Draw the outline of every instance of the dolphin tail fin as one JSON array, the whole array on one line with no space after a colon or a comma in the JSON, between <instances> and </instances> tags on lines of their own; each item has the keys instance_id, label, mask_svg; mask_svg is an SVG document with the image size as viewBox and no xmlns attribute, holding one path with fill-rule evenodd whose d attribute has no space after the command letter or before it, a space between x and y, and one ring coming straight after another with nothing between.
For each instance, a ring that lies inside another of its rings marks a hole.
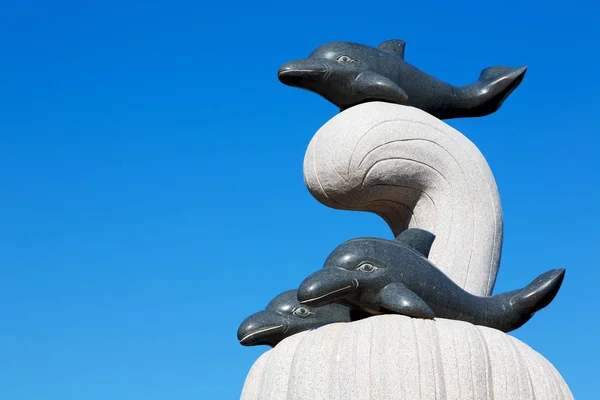
<instances>
[{"instance_id":1,"label":"dolphin tail fin","mask_svg":"<svg viewBox=\"0 0 600 400\"><path fill-rule=\"evenodd\" d=\"M565 274L566 269L555 269L543 273L527 286L521 290L517 291L512 297L511 302L513 306L531 315L549 305L555 297L561 287Z\"/></svg>"},{"instance_id":2,"label":"dolphin tail fin","mask_svg":"<svg viewBox=\"0 0 600 400\"><path fill-rule=\"evenodd\" d=\"M478 111L476 116L484 116L492 113L499 109L508 96L517 88L522 81L527 70L526 66L515 68L498 66L484 69L481 73L478 81L472 85L467 86L480 101L474 108Z\"/></svg>"}]
</instances>

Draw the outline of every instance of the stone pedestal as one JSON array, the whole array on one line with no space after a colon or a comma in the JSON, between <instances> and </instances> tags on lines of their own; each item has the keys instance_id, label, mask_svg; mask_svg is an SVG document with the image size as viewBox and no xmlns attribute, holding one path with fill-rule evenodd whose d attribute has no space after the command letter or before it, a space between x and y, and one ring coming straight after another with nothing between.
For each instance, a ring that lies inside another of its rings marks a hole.
<instances>
[{"instance_id":1,"label":"stone pedestal","mask_svg":"<svg viewBox=\"0 0 600 400\"><path fill-rule=\"evenodd\" d=\"M250 370L246 380L241 398L245 400L348 400L423 399L550 400L573 399L568 386L553 366L541 355L522 342L502 332L464 322L439 319L433 320L421 320L398 315L383 315L349 323L337 323L291 336L261 356Z\"/></svg>"}]
</instances>

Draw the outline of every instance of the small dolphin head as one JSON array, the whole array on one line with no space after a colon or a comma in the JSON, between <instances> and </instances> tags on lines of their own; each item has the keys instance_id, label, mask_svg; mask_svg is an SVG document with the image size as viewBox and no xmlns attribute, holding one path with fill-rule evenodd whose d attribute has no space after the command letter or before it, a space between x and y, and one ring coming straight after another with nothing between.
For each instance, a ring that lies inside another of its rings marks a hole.
<instances>
[{"instance_id":1,"label":"small dolphin head","mask_svg":"<svg viewBox=\"0 0 600 400\"><path fill-rule=\"evenodd\" d=\"M279 80L286 85L306 89L319 94L342 109L342 110L369 100L377 100L397 102L405 100L405 94L395 84L385 77L386 61L390 56L380 50L360 44L344 42L333 42L321 46L311 53L308 58L289 62L280 67L278 73Z\"/></svg>"},{"instance_id":2,"label":"small dolphin head","mask_svg":"<svg viewBox=\"0 0 600 400\"><path fill-rule=\"evenodd\" d=\"M365 294L374 293L388 282L388 274L389 266L377 255L386 252L386 247L392 246L396 247L395 243L381 239L364 238L347 241L334 250L327 259L323 269L311 275L303 281L298 290L298 299L301 304L312 307L319 307L336 301L347 300L350 304Z\"/></svg>"},{"instance_id":3,"label":"small dolphin head","mask_svg":"<svg viewBox=\"0 0 600 400\"><path fill-rule=\"evenodd\" d=\"M349 311L347 307L337 304L330 305L316 309L301 305L297 300L297 290L290 290L280 294L271 301L264 310L251 315L242 322L237 332L239 343L245 346L262 345L276 346L280 341L294 334L319 327L330 323L350 321Z\"/></svg>"}]
</instances>

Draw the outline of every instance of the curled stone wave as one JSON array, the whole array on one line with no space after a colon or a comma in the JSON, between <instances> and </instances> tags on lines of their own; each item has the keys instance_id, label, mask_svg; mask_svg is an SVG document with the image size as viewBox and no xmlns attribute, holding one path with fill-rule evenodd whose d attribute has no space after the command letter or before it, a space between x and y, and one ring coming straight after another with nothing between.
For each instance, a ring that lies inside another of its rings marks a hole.
<instances>
[{"instance_id":1,"label":"curled stone wave","mask_svg":"<svg viewBox=\"0 0 600 400\"><path fill-rule=\"evenodd\" d=\"M436 118L417 108L380 102L369 102L345 110L326 123L313 137L306 152L304 163L304 177L308 190L319 202L336 209L363 211L377 214L385 220L395 235L411 227L426 229L437 236L428 258L463 289L475 295L486 296L492 293L500 263L503 231L502 211L498 190L492 173L484 157L473 143L458 131Z\"/></svg>"}]
</instances>

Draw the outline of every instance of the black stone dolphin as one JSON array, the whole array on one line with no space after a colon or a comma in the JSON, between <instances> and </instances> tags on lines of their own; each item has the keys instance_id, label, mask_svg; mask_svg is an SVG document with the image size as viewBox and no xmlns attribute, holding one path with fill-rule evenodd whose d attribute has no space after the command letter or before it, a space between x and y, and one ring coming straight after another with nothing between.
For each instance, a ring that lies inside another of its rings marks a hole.
<instances>
[{"instance_id":1,"label":"black stone dolphin","mask_svg":"<svg viewBox=\"0 0 600 400\"><path fill-rule=\"evenodd\" d=\"M298 299L302 305L317 307L336 302L342 302L371 314L396 313L408 316L429 319L436 317L459 320L508 332L518 328L530 319L534 313L548 305L556 295L562 283L565 269L551 270L541 275L523 289L487 297L477 297L463 290L438 269L426 258L434 238L434 234L418 229L408 229L399 235L395 241L371 238L352 239L337 247L327 258L324 268L308 277L298 289Z\"/></svg>"},{"instance_id":2,"label":"black stone dolphin","mask_svg":"<svg viewBox=\"0 0 600 400\"><path fill-rule=\"evenodd\" d=\"M484 116L495 112L523 79L527 68L491 67L483 70L478 81L466 86L454 86L436 79L404 61L405 42L401 40L391 40L383 43L376 48L359 44L346 42L334 42L323 45L312 52L308 58L289 62L280 67L278 74L279 80L286 85L303 88L319 94L343 110L358 104L370 101L381 101L402 104L417 107L440 119Z\"/></svg>"},{"instance_id":3,"label":"black stone dolphin","mask_svg":"<svg viewBox=\"0 0 600 400\"><path fill-rule=\"evenodd\" d=\"M239 342L244 346L263 345L275 346L283 339L299 332L316 328L333 322L347 322L351 321L349 308L340 304L331 304L315 309L299 304L296 290L289 290L278 295L267 305L266 310L251 315L242 322L237 333Z\"/></svg>"}]
</instances>

